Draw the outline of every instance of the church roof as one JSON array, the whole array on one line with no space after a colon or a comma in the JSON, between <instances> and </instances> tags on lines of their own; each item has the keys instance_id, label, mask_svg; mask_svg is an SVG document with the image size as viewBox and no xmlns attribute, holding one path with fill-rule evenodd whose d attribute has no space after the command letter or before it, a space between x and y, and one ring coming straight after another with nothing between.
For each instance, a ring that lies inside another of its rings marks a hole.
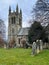
<instances>
[{"instance_id":1,"label":"church roof","mask_svg":"<svg viewBox=\"0 0 49 65\"><path fill-rule=\"evenodd\" d=\"M27 37L29 29L30 28L21 28L17 35L20 36L26 35Z\"/></svg>"}]
</instances>

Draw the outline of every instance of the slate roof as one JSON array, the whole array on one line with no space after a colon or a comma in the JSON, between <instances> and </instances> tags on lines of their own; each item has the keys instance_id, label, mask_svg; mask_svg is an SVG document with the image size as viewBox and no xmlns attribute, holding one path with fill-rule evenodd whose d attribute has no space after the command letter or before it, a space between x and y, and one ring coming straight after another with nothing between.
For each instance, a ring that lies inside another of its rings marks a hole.
<instances>
[{"instance_id":1,"label":"slate roof","mask_svg":"<svg viewBox=\"0 0 49 65\"><path fill-rule=\"evenodd\" d=\"M21 28L17 35L20 36L26 35L27 37L29 29L30 28Z\"/></svg>"}]
</instances>

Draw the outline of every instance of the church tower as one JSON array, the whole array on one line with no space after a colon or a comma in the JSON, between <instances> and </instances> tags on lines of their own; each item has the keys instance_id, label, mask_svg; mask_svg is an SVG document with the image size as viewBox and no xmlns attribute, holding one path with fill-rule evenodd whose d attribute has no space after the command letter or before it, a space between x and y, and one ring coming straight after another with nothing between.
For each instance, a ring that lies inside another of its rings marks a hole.
<instances>
[{"instance_id":1,"label":"church tower","mask_svg":"<svg viewBox=\"0 0 49 65\"><path fill-rule=\"evenodd\" d=\"M8 20L8 42L13 39L15 40L15 43L17 43L17 34L20 29L22 26L22 12L21 8L19 12L18 4L16 7L16 11L11 12L11 7L9 7L9 11Z\"/></svg>"}]
</instances>

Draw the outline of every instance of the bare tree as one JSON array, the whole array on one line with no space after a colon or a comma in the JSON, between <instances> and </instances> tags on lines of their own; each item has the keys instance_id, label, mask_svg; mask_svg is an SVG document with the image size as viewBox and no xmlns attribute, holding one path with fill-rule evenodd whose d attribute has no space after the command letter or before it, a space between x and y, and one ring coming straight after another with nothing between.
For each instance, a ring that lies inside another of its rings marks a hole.
<instances>
[{"instance_id":1,"label":"bare tree","mask_svg":"<svg viewBox=\"0 0 49 65\"><path fill-rule=\"evenodd\" d=\"M6 27L3 20L0 19L0 36L4 41L6 38Z\"/></svg>"},{"instance_id":2,"label":"bare tree","mask_svg":"<svg viewBox=\"0 0 49 65\"><path fill-rule=\"evenodd\" d=\"M45 24L49 23L49 4L47 0L37 0L36 4L35 5L35 9L34 7L33 12L35 16L35 20L40 22L45 25Z\"/></svg>"}]
</instances>

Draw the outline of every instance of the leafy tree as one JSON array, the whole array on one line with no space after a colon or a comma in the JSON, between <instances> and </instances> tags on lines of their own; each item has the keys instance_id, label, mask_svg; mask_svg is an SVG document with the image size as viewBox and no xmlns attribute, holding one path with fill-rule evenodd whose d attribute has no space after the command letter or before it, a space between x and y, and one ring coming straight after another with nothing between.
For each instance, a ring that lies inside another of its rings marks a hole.
<instances>
[{"instance_id":1,"label":"leafy tree","mask_svg":"<svg viewBox=\"0 0 49 65\"><path fill-rule=\"evenodd\" d=\"M38 39L42 39L44 42L46 37L45 30L46 29L43 29L42 25L40 23L40 22L35 21L31 26L29 31L28 34L29 43L31 43L31 44Z\"/></svg>"}]
</instances>

